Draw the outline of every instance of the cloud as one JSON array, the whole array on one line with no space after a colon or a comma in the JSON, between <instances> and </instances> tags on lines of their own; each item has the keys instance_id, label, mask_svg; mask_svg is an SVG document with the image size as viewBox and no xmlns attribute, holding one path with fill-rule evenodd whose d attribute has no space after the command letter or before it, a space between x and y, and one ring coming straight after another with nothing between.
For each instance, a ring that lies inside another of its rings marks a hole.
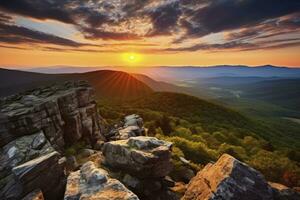
<instances>
[{"instance_id":1,"label":"cloud","mask_svg":"<svg viewBox=\"0 0 300 200\"><path fill-rule=\"evenodd\" d=\"M15 25L11 21L12 18L8 16L1 14L0 17L0 42L4 43L13 44L25 44L23 43L32 44L52 44L56 45L73 47L90 46L96 46L98 45L93 45L82 43L76 42L72 40L60 37L50 34L34 30L24 27Z\"/></svg>"},{"instance_id":2,"label":"cloud","mask_svg":"<svg viewBox=\"0 0 300 200\"><path fill-rule=\"evenodd\" d=\"M300 15L298 14L293 14L284 17L271 20L268 21L257 25L252 27L249 27L230 32L227 36L227 40L255 39L264 38L274 37L275 36L289 34L293 32L299 31L300 27Z\"/></svg>"},{"instance_id":3,"label":"cloud","mask_svg":"<svg viewBox=\"0 0 300 200\"><path fill-rule=\"evenodd\" d=\"M205 51L210 50L216 51L215 50L221 51L222 50L226 50L231 49L229 50L236 49L244 49L255 48L258 46L255 44L239 42L226 42L228 43L212 44L208 44L204 43L193 45L188 47L170 48L165 49L164 51L169 52L191 52L203 50Z\"/></svg>"},{"instance_id":4,"label":"cloud","mask_svg":"<svg viewBox=\"0 0 300 200\"><path fill-rule=\"evenodd\" d=\"M151 20L152 26L153 24L152 31L151 29L147 35L147 36L168 35L172 34L172 31L178 26L177 24L178 20L181 15L181 11L179 2L178 1L176 2L172 2L168 4L166 4L162 6L157 7L157 8L150 11L146 12L149 16Z\"/></svg>"},{"instance_id":5,"label":"cloud","mask_svg":"<svg viewBox=\"0 0 300 200\"><path fill-rule=\"evenodd\" d=\"M185 47L175 48L169 48L170 51L181 49L180 51L194 51L198 49L226 49L255 47L261 45L254 40L267 38L299 31L300 21L300 1L294 0L193 0L186 1L182 0L75 0L45 0L41 1L37 0L0 0L0 10L13 15L19 15L40 20L54 20L73 25L87 40L115 40L117 41L150 39L157 36L167 36L174 40L171 45L176 45L182 43ZM10 43L47 43L77 47L87 45L53 35L32 30L25 27L20 27L13 24L4 23L5 20L12 20L4 17L0 13L1 32L5 33L12 32L8 38L1 35L0 41ZM226 33L227 35L223 43L217 44L197 44L191 47L186 45L186 39L200 39L213 33ZM24 31L24 35L20 34Z\"/></svg>"},{"instance_id":6,"label":"cloud","mask_svg":"<svg viewBox=\"0 0 300 200\"><path fill-rule=\"evenodd\" d=\"M186 29L186 33L183 38L200 37L213 33L243 28L244 27L250 27L255 26L265 21L298 12L300 11L300 1L264 0L215 0L208 5L204 7L187 12L185 12L186 17L183 18L181 22L182 26Z\"/></svg>"},{"instance_id":7,"label":"cloud","mask_svg":"<svg viewBox=\"0 0 300 200\"><path fill-rule=\"evenodd\" d=\"M15 0L1 0L0 5L0 7L4 10L8 12L17 14L34 18L42 20L49 19L57 20L66 23L74 23L74 22L70 14L66 9L66 6L68 1L64 0L55 1L45 0L41 1L37 0L21 0L23 1Z\"/></svg>"},{"instance_id":8,"label":"cloud","mask_svg":"<svg viewBox=\"0 0 300 200\"><path fill-rule=\"evenodd\" d=\"M187 47L167 48L162 50L162 51L169 52L187 52L204 51L208 51L212 52L219 51L224 51L228 50L233 51L249 51L267 49L273 49L284 48L289 47L300 46L300 37L298 38L293 38L283 39L264 41L252 43L253 42L234 41L222 43L218 43L212 44L202 43L194 45Z\"/></svg>"}]
</instances>

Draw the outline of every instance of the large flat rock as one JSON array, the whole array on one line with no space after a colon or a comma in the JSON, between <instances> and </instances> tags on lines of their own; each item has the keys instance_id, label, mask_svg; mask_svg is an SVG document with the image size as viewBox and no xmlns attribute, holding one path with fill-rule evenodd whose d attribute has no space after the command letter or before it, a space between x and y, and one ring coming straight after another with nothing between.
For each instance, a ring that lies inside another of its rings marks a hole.
<instances>
[{"instance_id":1,"label":"large flat rock","mask_svg":"<svg viewBox=\"0 0 300 200\"><path fill-rule=\"evenodd\" d=\"M132 137L126 140L121 140L109 142L105 143L103 149L103 154L105 157L105 163L111 167L122 170L124 173L128 173L133 175L137 177L146 178L158 178L166 176L172 169L171 158L171 150L172 144L168 142L160 140L156 138L152 137L138 136L140 137Z\"/></svg>"}]
</instances>

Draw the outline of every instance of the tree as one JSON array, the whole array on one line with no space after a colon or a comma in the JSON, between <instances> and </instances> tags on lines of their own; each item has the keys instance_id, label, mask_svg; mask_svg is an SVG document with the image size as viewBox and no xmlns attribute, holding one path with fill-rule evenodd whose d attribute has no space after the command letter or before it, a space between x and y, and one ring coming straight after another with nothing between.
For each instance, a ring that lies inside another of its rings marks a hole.
<instances>
[{"instance_id":1,"label":"tree","mask_svg":"<svg viewBox=\"0 0 300 200\"><path fill-rule=\"evenodd\" d=\"M156 128L154 124L152 123L151 123L148 129L147 134L149 136L155 136L156 132Z\"/></svg>"},{"instance_id":2,"label":"tree","mask_svg":"<svg viewBox=\"0 0 300 200\"><path fill-rule=\"evenodd\" d=\"M171 120L167 115L163 115L160 121L159 122L159 126L162 130L164 134L168 136L169 135L171 134L172 130L172 128L170 124Z\"/></svg>"}]
</instances>

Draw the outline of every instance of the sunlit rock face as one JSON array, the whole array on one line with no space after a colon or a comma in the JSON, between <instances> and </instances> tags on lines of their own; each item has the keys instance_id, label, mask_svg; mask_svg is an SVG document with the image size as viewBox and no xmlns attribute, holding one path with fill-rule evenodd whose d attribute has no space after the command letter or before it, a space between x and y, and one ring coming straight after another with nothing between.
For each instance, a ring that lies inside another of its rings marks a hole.
<instances>
[{"instance_id":1,"label":"sunlit rock face","mask_svg":"<svg viewBox=\"0 0 300 200\"><path fill-rule=\"evenodd\" d=\"M127 187L140 197L140 199L149 200L157 200L161 199L172 200L178 199L176 195L169 188L174 186L174 182L172 180L168 180L166 177L171 171L173 167L171 160L172 143L168 142L153 137L139 136L137 137L130 137L130 139L113 141L105 143L103 147L104 163L103 163L115 176L119 180Z\"/></svg>"},{"instance_id":2,"label":"sunlit rock face","mask_svg":"<svg viewBox=\"0 0 300 200\"><path fill-rule=\"evenodd\" d=\"M97 168L93 162L89 161L82 166L79 170L71 173L68 178L67 183L64 199L67 200L76 200L83 199L90 200L94 199L109 200L140 200L137 196L126 188L122 183L115 179L109 177L108 172L101 168Z\"/></svg>"},{"instance_id":3,"label":"sunlit rock face","mask_svg":"<svg viewBox=\"0 0 300 200\"><path fill-rule=\"evenodd\" d=\"M295 190L294 190L283 185L278 183L269 182L269 184L273 191L273 194L274 200L293 200L300 199L300 193Z\"/></svg>"},{"instance_id":4,"label":"sunlit rock face","mask_svg":"<svg viewBox=\"0 0 300 200\"><path fill-rule=\"evenodd\" d=\"M32 134L42 130L53 147L57 150L61 150L66 143L71 144L81 139L84 139L90 143L94 143L97 139L101 138L100 116L98 114L96 104L94 100L94 90L84 82L68 82L61 85L55 85L48 87L39 88L34 90L4 98L0 100L0 146L3 146L8 143L19 137Z\"/></svg>"},{"instance_id":5,"label":"sunlit rock face","mask_svg":"<svg viewBox=\"0 0 300 200\"><path fill-rule=\"evenodd\" d=\"M103 154L105 157L105 163L111 167L117 169L121 169L128 173L138 177L144 178L149 177L153 178L157 177L157 178L166 176L170 172L172 168L171 157L171 150L172 144L168 142L160 140L156 138L152 137L138 136L140 137L132 137L126 140L121 140L109 142L105 143L103 149Z\"/></svg>"},{"instance_id":6,"label":"sunlit rock face","mask_svg":"<svg viewBox=\"0 0 300 200\"><path fill-rule=\"evenodd\" d=\"M257 171L229 155L223 154L215 164L207 164L190 182L187 188L187 190L182 200L201 200L205 199L214 200L224 199L229 200L272 200L273 198L272 190L269 186L262 175Z\"/></svg>"}]
</instances>

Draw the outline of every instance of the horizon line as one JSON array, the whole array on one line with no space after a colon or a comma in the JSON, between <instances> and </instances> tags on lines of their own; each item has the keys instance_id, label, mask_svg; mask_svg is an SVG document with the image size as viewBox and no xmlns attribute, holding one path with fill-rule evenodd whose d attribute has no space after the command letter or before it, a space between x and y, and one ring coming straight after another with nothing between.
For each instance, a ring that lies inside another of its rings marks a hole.
<instances>
[{"instance_id":1,"label":"horizon line","mask_svg":"<svg viewBox=\"0 0 300 200\"><path fill-rule=\"evenodd\" d=\"M250 68L263 67L285 68L290 68L294 69L296 68L300 69L300 66L282 66L269 64L255 65L251 65L237 64L233 65L227 64L207 65L158 65L140 66L136 65L132 66L127 66L123 65L117 66L97 66L71 65L65 65L60 65L40 66L0 66L0 68L9 69L22 70L29 69L54 68L52 69L67 68L133 68L131 69L138 68L164 68L162 67L169 68L185 68L183 67L190 68L200 68L221 67L246 67Z\"/></svg>"}]
</instances>

